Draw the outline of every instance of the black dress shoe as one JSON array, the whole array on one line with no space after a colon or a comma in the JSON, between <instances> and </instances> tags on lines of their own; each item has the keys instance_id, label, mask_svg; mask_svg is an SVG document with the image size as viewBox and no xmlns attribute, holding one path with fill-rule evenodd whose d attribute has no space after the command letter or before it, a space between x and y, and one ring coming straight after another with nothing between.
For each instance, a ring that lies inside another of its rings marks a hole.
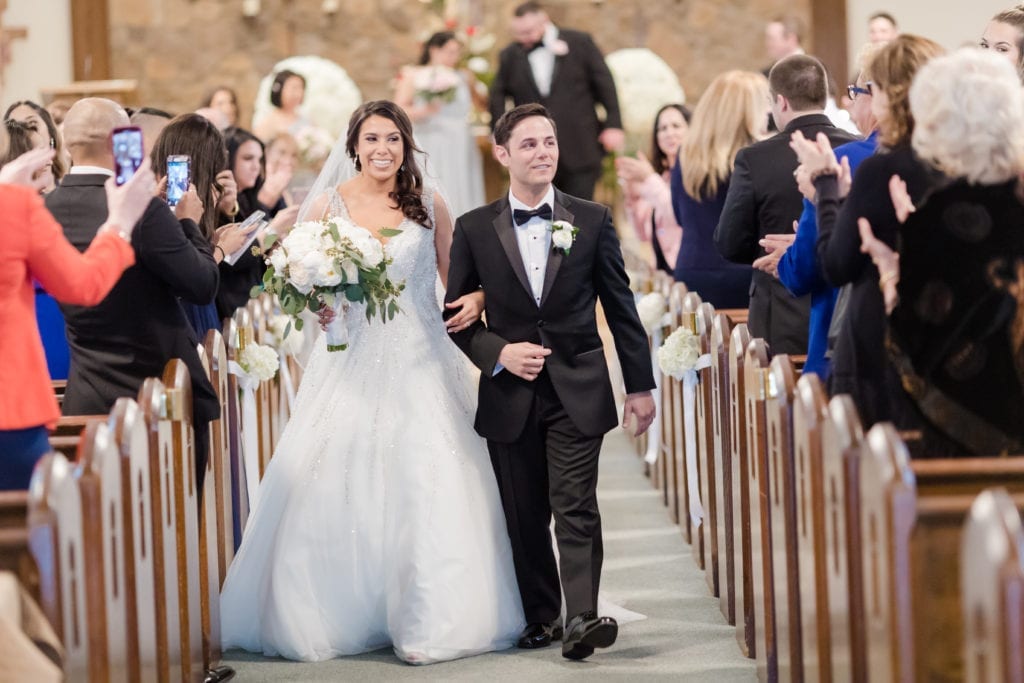
<instances>
[{"instance_id":1,"label":"black dress shoe","mask_svg":"<svg viewBox=\"0 0 1024 683\"><path fill-rule=\"evenodd\" d=\"M570 620L566 627L562 650L563 657L575 660L581 660L591 655L596 648L605 648L611 646L616 641L618 628L616 620L610 617L598 617L595 612L590 611L578 615Z\"/></svg>"},{"instance_id":2,"label":"black dress shoe","mask_svg":"<svg viewBox=\"0 0 1024 683\"><path fill-rule=\"evenodd\" d=\"M226 666L222 666L211 669L205 671L204 683L221 683L233 679L235 675L235 671L230 667Z\"/></svg>"},{"instance_id":3,"label":"black dress shoe","mask_svg":"<svg viewBox=\"0 0 1024 683\"><path fill-rule=\"evenodd\" d=\"M561 640L563 633L563 627L557 622L550 623L531 623L525 628L517 642L517 646L522 649L535 649L549 646L554 641Z\"/></svg>"}]
</instances>

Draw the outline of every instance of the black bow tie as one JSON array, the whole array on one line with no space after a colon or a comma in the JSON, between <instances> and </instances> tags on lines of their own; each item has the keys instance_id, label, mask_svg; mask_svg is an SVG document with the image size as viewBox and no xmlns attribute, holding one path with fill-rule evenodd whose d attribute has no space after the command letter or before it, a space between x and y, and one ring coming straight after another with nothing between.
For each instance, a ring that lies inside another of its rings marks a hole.
<instances>
[{"instance_id":1,"label":"black bow tie","mask_svg":"<svg viewBox=\"0 0 1024 683\"><path fill-rule=\"evenodd\" d=\"M535 209L531 210L514 209L513 214L514 222L518 225L522 225L529 221L532 217L538 217L545 220L551 220L553 215L552 210L549 204L545 203Z\"/></svg>"}]
</instances>

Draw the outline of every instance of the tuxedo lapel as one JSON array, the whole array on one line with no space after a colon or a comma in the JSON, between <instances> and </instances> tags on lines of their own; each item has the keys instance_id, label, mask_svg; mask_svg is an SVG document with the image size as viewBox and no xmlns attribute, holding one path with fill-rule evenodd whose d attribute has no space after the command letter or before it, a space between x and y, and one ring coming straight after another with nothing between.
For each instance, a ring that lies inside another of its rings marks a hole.
<instances>
[{"instance_id":1,"label":"tuxedo lapel","mask_svg":"<svg viewBox=\"0 0 1024 683\"><path fill-rule=\"evenodd\" d=\"M541 298L541 306L545 302L552 288L565 256L563 250L555 248L553 244L548 256L544 282ZM574 215L562 204L563 194L556 189L553 211L553 221L565 221L571 225L574 220Z\"/></svg>"},{"instance_id":2,"label":"tuxedo lapel","mask_svg":"<svg viewBox=\"0 0 1024 683\"><path fill-rule=\"evenodd\" d=\"M518 45L516 50L521 68L525 70L526 75L533 92L533 98L529 101L541 101L543 98L538 87L531 63L530 63L527 52Z\"/></svg>"},{"instance_id":3,"label":"tuxedo lapel","mask_svg":"<svg viewBox=\"0 0 1024 683\"><path fill-rule=\"evenodd\" d=\"M499 207L499 213L493 221L494 228L507 257L520 283L533 301L534 297L529 281L514 229L511 206L506 198Z\"/></svg>"}]
</instances>

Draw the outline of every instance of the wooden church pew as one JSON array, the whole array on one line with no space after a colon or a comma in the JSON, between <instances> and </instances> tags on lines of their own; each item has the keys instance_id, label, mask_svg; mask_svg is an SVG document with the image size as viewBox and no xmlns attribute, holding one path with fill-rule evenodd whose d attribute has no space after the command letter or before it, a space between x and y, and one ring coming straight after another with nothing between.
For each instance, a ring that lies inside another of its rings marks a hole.
<instances>
[{"instance_id":1,"label":"wooden church pew","mask_svg":"<svg viewBox=\"0 0 1024 683\"><path fill-rule=\"evenodd\" d=\"M188 369L180 359L172 359L165 367L163 381L167 397L166 418L170 424L172 456L177 464L173 484L173 498L176 514L176 543L179 584L179 608L181 628L183 680L203 681L204 675L202 629L198 513L200 498L195 466L195 447L192 420L192 391Z\"/></svg>"},{"instance_id":2,"label":"wooden church pew","mask_svg":"<svg viewBox=\"0 0 1024 683\"><path fill-rule=\"evenodd\" d=\"M721 611L728 624L736 624L736 571L734 541L734 510L737 504L733 499L734 494L738 495L738 488L733 485L734 474L731 455L732 435L730 419L730 397L731 383L729 346L732 327L727 315L718 312L714 317L711 334L711 352L712 362L711 373L713 444L712 456L715 464L714 481L714 493L717 514L716 527L718 558L718 580Z\"/></svg>"},{"instance_id":3,"label":"wooden church pew","mask_svg":"<svg viewBox=\"0 0 1024 683\"><path fill-rule=\"evenodd\" d=\"M731 464L733 487L732 503L734 568L736 585L735 592L736 637L742 653L748 657L755 657L755 604L753 598L750 537L751 499L749 491L749 462L747 446L746 379L746 352L751 340L747 326L741 323L732 328L729 338L729 416L730 426L729 457ZM726 314L720 311L719 316Z\"/></svg>"},{"instance_id":4,"label":"wooden church pew","mask_svg":"<svg viewBox=\"0 0 1024 683\"><path fill-rule=\"evenodd\" d=\"M84 560L89 642L89 668L91 681L128 681L127 617L125 564L124 507L122 494L121 459L118 445L111 430L105 422L88 424L82 436L77 477L80 494L84 547Z\"/></svg>"},{"instance_id":5,"label":"wooden church pew","mask_svg":"<svg viewBox=\"0 0 1024 683\"><path fill-rule=\"evenodd\" d=\"M179 572L177 541L177 509L174 492L178 466L173 454L171 428L166 411L169 399L165 386L159 378L147 378L140 390L138 402L145 417L150 457L150 493L152 508L152 552L154 572L154 587L158 677L162 681L182 681L182 615L179 606L180 601Z\"/></svg>"},{"instance_id":6,"label":"wooden church pew","mask_svg":"<svg viewBox=\"0 0 1024 683\"><path fill-rule=\"evenodd\" d=\"M28 528L30 549L39 571L40 581L40 605L61 641L65 649L64 673L68 681L90 681L89 661L90 657L89 614L86 597L85 539L82 522L82 510L78 484L73 473L73 466L62 454L47 454L36 464L29 490Z\"/></svg>"},{"instance_id":7,"label":"wooden church pew","mask_svg":"<svg viewBox=\"0 0 1024 683\"><path fill-rule=\"evenodd\" d=\"M685 442L686 431L682 381L673 380L674 412L674 428L676 432L675 447L672 461L675 467L675 487L678 492L679 506L683 513L678 521L685 531L684 536L690 542L696 563L701 569L705 569L705 547L704 536L705 524L698 527L693 524L689 512L690 504L690 474L686 466ZM684 326L696 333L696 314L701 302L700 297L694 292L687 292L683 295L679 311L678 326ZM698 465L696 485L698 492L700 485L700 474Z\"/></svg>"},{"instance_id":8,"label":"wooden church pew","mask_svg":"<svg viewBox=\"0 0 1024 683\"><path fill-rule=\"evenodd\" d=\"M670 519L679 524L688 543L693 543L693 528L689 521L689 496L686 486L685 469L680 467L682 451L684 447L684 433L681 382L666 374L663 378L663 410L666 417L665 428L662 437L663 444L662 455L658 462L657 477L665 504L669 509ZM680 325L689 324L689 320L684 311L684 302L688 294L685 284L673 282L669 286L668 299L670 324L663 330L663 338L667 338Z\"/></svg>"},{"instance_id":9,"label":"wooden church pew","mask_svg":"<svg viewBox=\"0 0 1024 683\"><path fill-rule=\"evenodd\" d=\"M207 479L206 492L214 500L216 512L215 526L218 566L218 588L222 585L234 555L233 512L233 500L231 486L232 437L237 445L237 434L232 434L232 428L237 429L237 421L233 424L231 419L232 413L237 413L237 394L230 391L230 375L228 371L227 350L222 336L217 330L209 330L203 348L211 383L219 399L222 411L219 419L210 424L211 436L210 460L213 470L213 476Z\"/></svg>"},{"instance_id":10,"label":"wooden church pew","mask_svg":"<svg viewBox=\"0 0 1024 683\"><path fill-rule=\"evenodd\" d=\"M861 474L862 560L869 673L871 680L900 680L910 677L920 680L962 679L964 673L963 638L958 551L961 528L974 498L996 478L1013 494L1024 494L1024 458L971 458L911 461L907 447L891 423L878 423L868 434L868 457L862 461Z\"/></svg>"},{"instance_id":11,"label":"wooden church pew","mask_svg":"<svg viewBox=\"0 0 1024 683\"><path fill-rule=\"evenodd\" d=\"M849 395L837 395L830 400L822 427L822 479L824 502L824 540L826 576L825 581L828 606L832 679L836 681L867 681L864 638L864 608L860 564L861 551L859 483L861 452L864 447L864 433L855 407Z\"/></svg>"},{"instance_id":12,"label":"wooden church pew","mask_svg":"<svg viewBox=\"0 0 1024 683\"><path fill-rule=\"evenodd\" d=\"M984 490L973 502L962 532L960 548L960 567L964 640L964 680L968 683L1024 683L1024 580L1024 533L1019 512L1020 496L1015 500L1002 488Z\"/></svg>"},{"instance_id":13,"label":"wooden church pew","mask_svg":"<svg viewBox=\"0 0 1024 683\"><path fill-rule=\"evenodd\" d=\"M712 371L710 367L698 371L699 383L696 389L696 426L697 468L700 495L703 512L703 519L700 529L706 582L712 595L719 597L719 554L717 532L717 503L715 495L715 484L716 474L713 417ZM694 314L695 332L699 340L701 354L711 354L711 334L715 314L714 309L709 303L698 303ZM691 293L694 303L700 301L697 293Z\"/></svg>"},{"instance_id":14,"label":"wooden church pew","mask_svg":"<svg viewBox=\"0 0 1024 683\"><path fill-rule=\"evenodd\" d=\"M775 612L774 619L777 675L779 681L803 681L803 673L800 586L794 488L795 472L793 448L793 403L796 380L796 371L788 355L781 354L772 358L768 376L768 385L765 409L767 433L767 476L761 484L767 487L767 508L769 519L763 526L765 533L762 548L770 557L771 588L766 577L766 592L771 591Z\"/></svg>"},{"instance_id":15,"label":"wooden church pew","mask_svg":"<svg viewBox=\"0 0 1024 683\"><path fill-rule=\"evenodd\" d=\"M111 411L110 423L120 456L122 493L122 516L125 542L123 554L125 569L126 644L129 680L155 680L158 674L156 602L153 531L155 511L151 494L151 459L149 449L149 434L144 413L135 400L120 397Z\"/></svg>"},{"instance_id":16,"label":"wooden church pew","mask_svg":"<svg viewBox=\"0 0 1024 683\"><path fill-rule=\"evenodd\" d=\"M229 473L232 517L231 524L233 542L232 555L240 545L249 513L248 486L241 439L242 418L237 379L235 375L227 373L226 381L227 391L227 400L222 403L222 410L226 410L230 469ZM227 349L227 357L229 361L236 360L239 346L239 326L233 318L225 321L223 335Z\"/></svg>"},{"instance_id":17,"label":"wooden church pew","mask_svg":"<svg viewBox=\"0 0 1024 683\"><path fill-rule=\"evenodd\" d=\"M830 612L828 597L825 537L825 504L822 446L823 426L828 414L827 394L817 374L801 375L796 384L793 408L793 446L797 545L798 549L802 652L805 680L827 682L832 680Z\"/></svg>"},{"instance_id":18,"label":"wooden church pew","mask_svg":"<svg viewBox=\"0 0 1024 683\"><path fill-rule=\"evenodd\" d=\"M767 431L766 405L769 365L767 344L761 339L753 339L747 349L744 363L745 378L744 382L748 468L746 485L749 492L751 583L751 592L754 606L755 644L758 677L761 682L777 680L777 652L772 568L771 523L768 504Z\"/></svg>"}]
</instances>

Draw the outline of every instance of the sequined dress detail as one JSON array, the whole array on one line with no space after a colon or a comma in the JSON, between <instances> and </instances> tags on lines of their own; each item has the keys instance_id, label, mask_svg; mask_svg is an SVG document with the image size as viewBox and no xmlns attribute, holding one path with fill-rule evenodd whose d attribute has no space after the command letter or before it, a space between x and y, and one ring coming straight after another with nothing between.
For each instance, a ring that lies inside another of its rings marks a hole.
<instances>
[{"instance_id":1,"label":"sequined dress detail","mask_svg":"<svg viewBox=\"0 0 1024 683\"><path fill-rule=\"evenodd\" d=\"M330 354L321 338L306 368L291 418L260 485L260 493L222 591L222 637L225 646L305 661L321 660L392 646L399 658L416 663L430 663L511 647L524 623L503 514L485 443L471 427L475 405L473 370L446 336L435 292L437 272L434 232L406 219L386 246L391 279L405 281L400 314L387 323L367 322L362 306L353 306L346 315L350 348ZM330 190L330 214L350 220L341 196Z\"/></svg>"}]
</instances>

